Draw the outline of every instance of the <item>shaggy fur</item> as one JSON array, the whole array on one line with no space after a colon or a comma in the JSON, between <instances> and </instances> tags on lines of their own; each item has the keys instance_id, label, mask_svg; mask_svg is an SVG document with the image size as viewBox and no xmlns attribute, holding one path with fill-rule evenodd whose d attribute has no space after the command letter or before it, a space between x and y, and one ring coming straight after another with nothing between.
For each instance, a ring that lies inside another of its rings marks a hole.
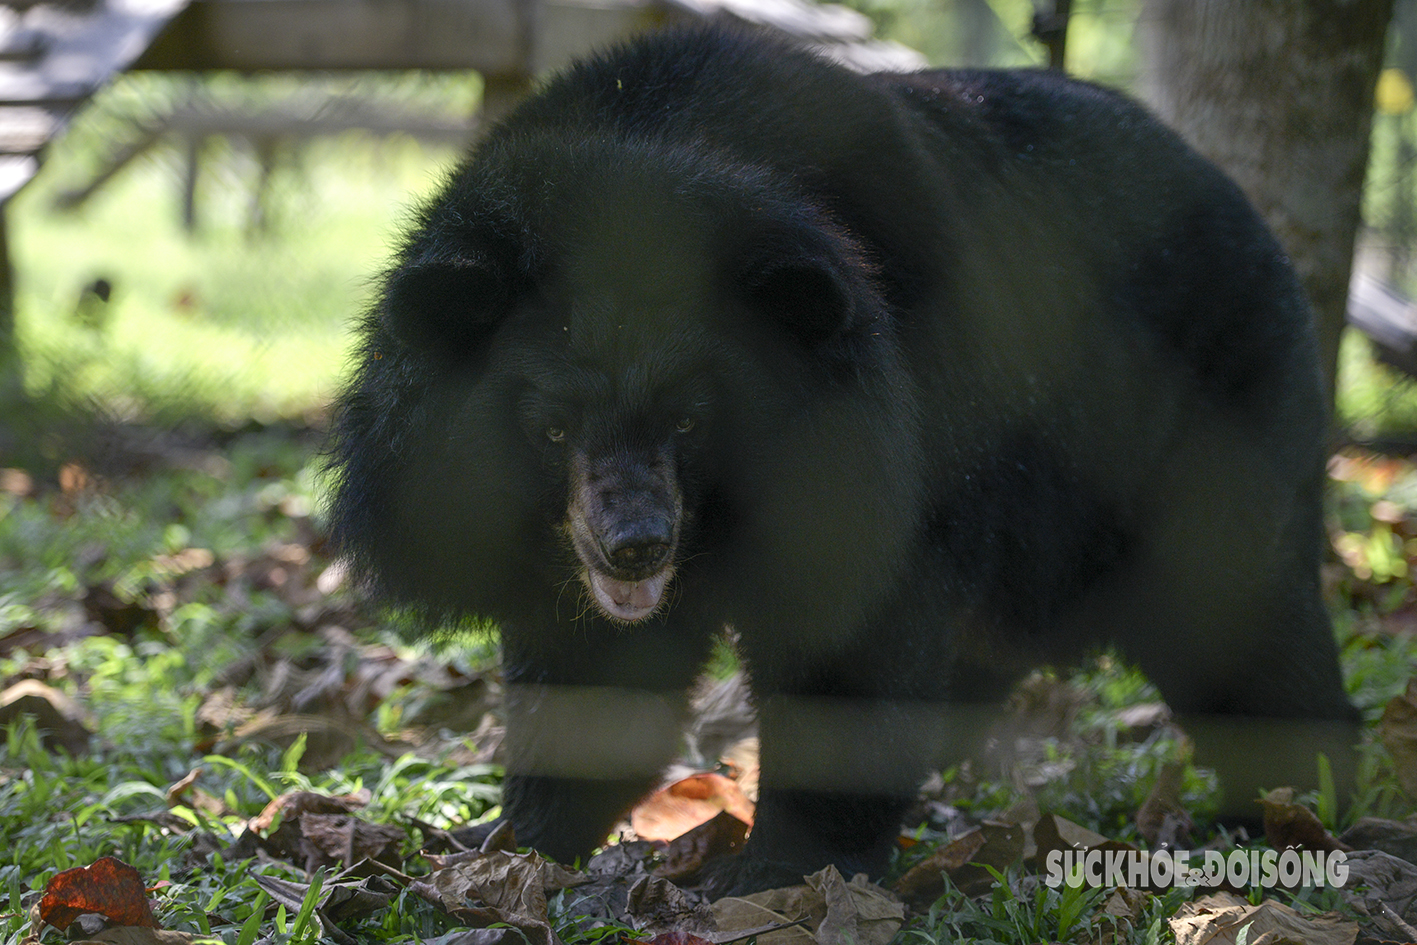
<instances>
[{"instance_id":1,"label":"shaggy fur","mask_svg":"<svg viewBox=\"0 0 1417 945\"><path fill-rule=\"evenodd\" d=\"M883 869L906 797L961 729L943 706L990 701L1028 664L1115 642L1151 676L1173 707L1237 745L1231 717L1334 721L1338 751L1353 732L1318 583L1324 405L1311 314L1284 255L1236 187L1136 105L1110 92L1044 72L940 72L861 76L776 42L724 30L693 30L640 40L569 69L494 129L421 212L389 269L335 419L331 519L338 546L376 593L438 618L467 613L495 619L503 634L511 738L505 809L520 839L562 859L587 854L675 751L686 689L725 626L735 629L761 715L763 766L759 816L743 858L723 871L723 887L748 890L834 862L845 872ZM1262 777L1312 776L1315 739L1280 724Z\"/></svg>"}]
</instances>

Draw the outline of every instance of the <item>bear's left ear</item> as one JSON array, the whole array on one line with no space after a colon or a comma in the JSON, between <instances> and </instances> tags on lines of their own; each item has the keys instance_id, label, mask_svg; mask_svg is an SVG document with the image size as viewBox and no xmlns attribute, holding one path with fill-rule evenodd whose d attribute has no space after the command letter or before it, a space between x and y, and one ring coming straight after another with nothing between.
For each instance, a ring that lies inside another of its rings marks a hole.
<instances>
[{"instance_id":1,"label":"bear's left ear","mask_svg":"<svg viewBox=\"0 0 1417 945\"><path fill-rule=\"evenodd\" d=\"M882 302L874 286L873 271L857 245L833 226L822 224L773 227L749 240L737 260L735 284L748 306L778 322L803 345L813 348L841 334L856 323L872 317Z\"/></svg>"}]
</instances>

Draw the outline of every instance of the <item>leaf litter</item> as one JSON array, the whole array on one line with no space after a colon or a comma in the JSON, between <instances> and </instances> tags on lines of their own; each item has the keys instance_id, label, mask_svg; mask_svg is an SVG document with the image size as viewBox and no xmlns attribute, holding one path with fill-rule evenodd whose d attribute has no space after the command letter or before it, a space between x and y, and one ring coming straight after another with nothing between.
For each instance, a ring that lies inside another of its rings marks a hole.
<instances>
[{"instance_id":1,"label":"leaf litter","mask_svg":"<svg viewBox=\"0 0 1417 945\"><path fill-rule=\"evenodd\" d=\"M1139 849L1024 805L1019 816L979 817L962 830L948 804L934 812L953 825L943 844L885 889L826 870L789 889L709 906L689 885L707 860L739 850L751 825L756 783L755 728L731 681L701 692L684 766L631 815L622 844L610 846L578 872L501 844L473 851L458 850L454 836L411 817L402 824L370 823L361 816L368 796L299 791L281 795L241 827L234 842L193 822L240 820L225 800L204 790L196 768L167 790L168 810L115 818L190 837L190 867L199 870L217 854L294 867L311 881L254 874L274 910L305 911L335 941L351 940L343 929L376 919L405 891L417 895L466 928L428 939L446 945L490 945L509 940L558 945L562 934L602 926L636 929L658 945L723 944L745 935L771 942L883 942L952 887L986 899L1052 849ZM342 592L342 570L329 561L307 514L289 515L295 531L249 555L181 545L151 556L138 579L100 578L55 605L61 618L47 627L23 624L0 639L0 654L31 651L30 674L0 694L0 711L45 719L49 748L83 753L94 733L84 704L39 681L49 672L62 681L68 667L47 661L45 650L97 635L131 638L154 633L170 637L180 608L197 600L231 614L266 611L273 615L249 627L257 644L244 659L219 670L198 711L203 749L231 753L253 740L303 748L297 758L301 771L323 771L358 744L394 759L411 751L476 763L498 758L500 683L494 671L458 672L429 657L408 656L384 644L363 642L347 628L373 627L379 620ZM1289 797L1266 797L1266 833L1274 848L1356 849L1350 861L1364 884L1344 898L1373 934L1395 941L1416 939L1417 869L1410 860L1417 824L1368 817L1339 841ZM136 870L110 857L52 878L33 914L32 936L43 925L67 928L102 914L101 940L198 941L202 937L156 929L152 914L125 910L147 900ZM1212 897L1170 920L1175 933L1226 941L1227 930L1271 920L1278 936L1303 932L1306 941L1344 941L1354 923L1323 924L1267 899L1262 910ZM1086 709L1075 693L1045 686L1024 691L1019 743L1056 743ZM1417 791L1416 680L1388 703L1378 730L1404 790ZM1141 835L1164 846L1186 837L1192 824L1175 766L1136 813ZM75 464L55 495L29 482L19 500L48 502L60 518L82 514L85 495L105 482ZM1168 724L1164 709L1144 704L1117 711L1116 731L1147 740ZM1152 893L1121 889L1096 904L1097 917L1139 922ZM397 698L406 709L394 734L367 721ZM1407 513L1384 508L1373 513L1397 535L1417 534ZM1025 779L1035 788L1066 772L1043 764ZM1377 582L1384 572L1364 565L1362 581ZM425 850L411 854L410 842L421 835ZM1349 541L1350 567L1362 550ZM474 736L446 738L440 729Z\"/></svg>"}]
</instances>

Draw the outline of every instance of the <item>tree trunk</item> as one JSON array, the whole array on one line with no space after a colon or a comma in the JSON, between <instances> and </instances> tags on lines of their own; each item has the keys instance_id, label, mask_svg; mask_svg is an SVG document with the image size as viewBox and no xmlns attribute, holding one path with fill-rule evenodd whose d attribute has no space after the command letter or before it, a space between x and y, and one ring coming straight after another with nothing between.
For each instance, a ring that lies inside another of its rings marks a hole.
<instances>
[{"instance_id":1,"label":"tree trunk","mask_svg":"<svg viewBox=\"0 0 1417 945\"><path fill-rule=\"evenodd\" d=\"M1324 370L1332 392L1360 211L1361 191L1367 164L1374 91L1394 0L1145 0L1138 30L1142 63L1141 89L1153 108L1198 150L1226 170L1249 196L1286 248L1316 310Z\"/></svg>"}]
</instances>

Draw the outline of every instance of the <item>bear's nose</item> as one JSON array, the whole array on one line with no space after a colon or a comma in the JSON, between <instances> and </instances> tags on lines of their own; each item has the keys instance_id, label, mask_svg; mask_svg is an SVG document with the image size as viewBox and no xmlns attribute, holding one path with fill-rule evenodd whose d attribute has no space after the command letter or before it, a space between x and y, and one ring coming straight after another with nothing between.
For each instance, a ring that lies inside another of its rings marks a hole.
<instances>
[{"instance_id":1,"label":"bear's nose","mask_svg":"<svg viewBox=\"0 0 1417 945\"><path fill-rule=\"evenodd\" d=\"M603 547L608 562L614 567L624 572L639 575L649 574L659 570L666 562L671 550L672 538L667 523L651 520L640 520L627 524L619 529L603 543Z\"/></svg>"}]
</instances>

